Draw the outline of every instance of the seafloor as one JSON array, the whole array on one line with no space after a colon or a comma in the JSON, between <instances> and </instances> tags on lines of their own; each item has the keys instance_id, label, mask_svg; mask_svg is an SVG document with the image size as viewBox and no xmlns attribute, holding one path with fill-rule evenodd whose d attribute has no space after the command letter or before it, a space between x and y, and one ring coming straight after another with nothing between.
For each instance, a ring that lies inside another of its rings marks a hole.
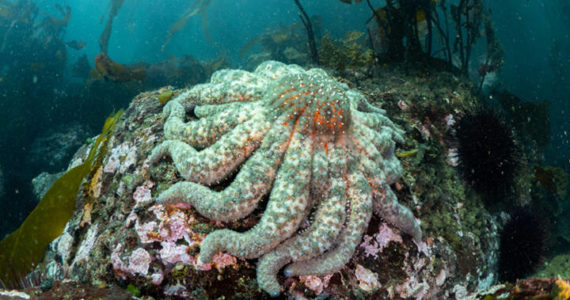
<instances>
[{"instance_id":1,"label":"seafloor","mask_svg":"<svg viewBox=\"0 0 570 300\"><path fill-rule=\"evenodd\" d=\"M423 241L418 243L374 215L361 244L350 261L341 271L322 276L305 276L286 278L281 272L278 278L284 291L280 297L331 299L461 299L491 286L496 280L496 267L498 255L498 232L504 220L486 209L482 199L468 187L458 172L453 135L454 122L464 114L478 109L470 81L434 66L389 65L349 70L334 78L365 94L371 103L386 110L390 119L405 130L405 142L396 146L403 168L402 177L392 186L400 203L412 209L421 222ZM162 127L166 117L162 112L163 100L180 92L169 88L143 93L135 97L116 125L99 170L86 179L77 200L74 214L61 236L51 244L43 263L34 276L43 288L27 289L27 293L59 298L82 289L84 298L120 299L128 291L145 299L189 298L194 299L257 299L270 298L256 283L256 260L245 260L225 254L216 256L211 264L197 267L196 260L200 241L213 230L224 227L244 231L256 224L263 212L263 206L245 219L227 224L214 223L194 212L192 208L158 205L152 200L167 186L180 179L172 164L151 165L147 159L153 148L164 140ZM187 239L179 238L170 250L164 248L160 241L181 232ZM84 159L91 144L83 146L75 155L69 166L76 165ZM528 170L523 170L515 188L521 195L528 184L524 175Z\"/></svg>"}]
</instances>

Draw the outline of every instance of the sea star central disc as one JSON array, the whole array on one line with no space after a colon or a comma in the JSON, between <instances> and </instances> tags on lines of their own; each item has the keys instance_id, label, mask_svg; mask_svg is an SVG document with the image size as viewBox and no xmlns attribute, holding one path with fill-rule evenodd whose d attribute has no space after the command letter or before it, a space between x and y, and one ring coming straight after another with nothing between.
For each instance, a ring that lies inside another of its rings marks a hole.
<instances>
[{"instance_id":1,"label":"sea star central disc","mask_svg":"<svg viewBox=\"0 0 570 300\"><path fill-rule=\"evenodd\" d=\"M349 99L345 96L344 91L335 84L330 84L331 79L325 80L314 80L317 75L297 74L283 76L285 77L278 80L274 89L279 94L268 96L273 99L269 104L278 110L281 114L287 114L287 123L305 116L313 120L306 123L307 129L311 130L313 135L320 135L327 134L336 135L343 132L349 127L350 121L350 114ZM306 128L297 128L297 130L303 130Z\"/></svg>"}]
</instances>

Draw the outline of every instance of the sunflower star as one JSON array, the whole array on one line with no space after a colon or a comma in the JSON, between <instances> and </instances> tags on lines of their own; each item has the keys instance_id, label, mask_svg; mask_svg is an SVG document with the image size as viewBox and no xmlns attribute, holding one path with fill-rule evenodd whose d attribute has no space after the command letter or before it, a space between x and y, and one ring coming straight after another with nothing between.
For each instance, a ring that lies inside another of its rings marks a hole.
<instances>
[{"instance_id":1,"label":"sunflower star","mask_svg":"<svg viewBox=\"0 0 570 300\"><path fill-rule=\"evenodd\" d=\"M156 198L159 203L187 202L205 217L219 221L234 221L248 216L265 195L269 193L269 200L260 222L244 233L221 229L208 234L201 244L200 262L209 262L220 250L244 258L260 258L257 270L257 281L261 288L273 296L282 291L276 275L286 264L285 276L332 273L343 267L352 256L374 212L388 222L409 234L418 242L422 239L418 221L409 209L397 202L397 198L389 186L400 177L401 166L394 154L395 141L402 141L402 132L384 115L385 111L371 105L363 95L330 77L321 69L305 70L298 66L269 61L263 63L252 73L240 70L222 70L213 74L210 83L198 85L180 95L165 106L164 113L168 116L164 125L165 141L153 150L151 160L156 164L163 156L169 156L185 181L175 183ZM218 191L209 188L239 170L236 177L225 189ZM308 228L299 231L301 224L310 214L312 222ZM187 115L191 110L195 115L186 123Z\"/></svg>"}]
</instances>

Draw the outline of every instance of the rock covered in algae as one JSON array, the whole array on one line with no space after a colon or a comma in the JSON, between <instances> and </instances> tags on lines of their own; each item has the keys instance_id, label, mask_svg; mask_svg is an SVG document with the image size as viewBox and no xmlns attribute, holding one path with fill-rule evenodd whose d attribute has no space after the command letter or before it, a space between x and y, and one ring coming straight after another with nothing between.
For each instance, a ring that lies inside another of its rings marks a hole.
<instances>
[{"instance_id":1,"label":"rock covered in algae","mask_svg":"<svg viewBox=\"0 0 570 300\"><path fill-rule=\"evenodd\" d=\"M87 180L89 186L78 198L76 211L63 234L51 244L45 260L48 277L100 284L134 285L144 294L157 297L260 298L271 296L264 291L283 293L287 296L309 296L408 298L456 297L492 284L496 248L495 221L459 188L461 181L446 162L448 146L440 145L440 153L427 165L404 157L400 163L394 154L397 140L407 150L427 141L421 133L423 116L399 108L398 102L424 101L449 113L468 108L469 97L452 91L458 90L468 95L468 90L440 83L440 91L432 91L434 84L427 79L401 73L396 69L386 69L366 82L357 90L335 80L322 70L267 63L254 73L230 69L215 74L209 83L178 92L163 110L158 91L144 93L135 98L115 128L101 171ZM434 136L445 133L447 125L443 118L423 127ZM239 237L258 235L251 248ZM323 265L320 270L307 272L305 265ZM228 138L237 130L244 140ZM235 117L234 109L239 110L245 117ZM325 223L340 232L328 232ZM402 81L411 82L409 89L401 85ZM195 197L209 200L197 204ZM264 170L263 177L252 170ZM439 139L430 138L430 143L439 143ZM236 237L235 243L224 236Z\"/></svg>"}]
</instances>

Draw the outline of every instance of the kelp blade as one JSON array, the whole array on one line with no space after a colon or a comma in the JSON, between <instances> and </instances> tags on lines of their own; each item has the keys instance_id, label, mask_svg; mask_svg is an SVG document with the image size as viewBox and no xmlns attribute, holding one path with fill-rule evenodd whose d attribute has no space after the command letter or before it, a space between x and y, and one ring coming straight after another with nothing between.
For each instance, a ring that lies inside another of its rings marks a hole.
<instances>
[{"instance_id":1,"label":"kelp blade","mask_svg":"<svg viewBox=\"0 0 570 300\"><path fill-rule=\"evenodd\" d=\"M90 171L98 149L101 144L105 144L116 122L123 112L119 111L107 119L101 133L97 139L84 163L68 171L54 183L36 207L28 216L19 228L0 242L0 282L9 287L18 287L20 279L31 271L42 259L48 244L60 235L73 213L77 194L83 179Z\"/></svg>"}]
</instances>

